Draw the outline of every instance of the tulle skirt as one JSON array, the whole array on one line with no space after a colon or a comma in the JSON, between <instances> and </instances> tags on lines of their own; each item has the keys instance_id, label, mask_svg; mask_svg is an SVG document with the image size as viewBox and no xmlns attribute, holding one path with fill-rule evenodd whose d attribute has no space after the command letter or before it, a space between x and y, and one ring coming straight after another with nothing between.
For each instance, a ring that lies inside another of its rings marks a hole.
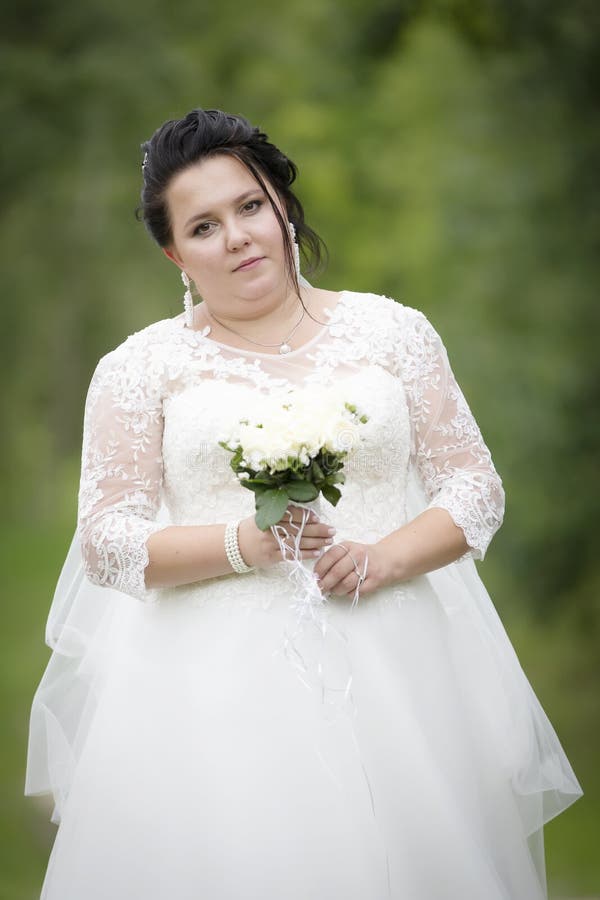
<instances>
[{"instance_id":1,"label":"tulle skirt","mask_svg":"<svg viewBox=\"0 0 600 900\"><path fill-rule=\"evenodd\" d=\"M294 632L284 572L244 574L164 591L160 602L148 606L116 592L87 588L110 599L96 615L92 641L81 651L77 627L63 628L63 675L74 688L66 700L58 669L42 683L34 704L28 780L30 793L53 787L60 823L42 894L44 900L322 900L533 900L546 897L541 826L582 794L553 729L531 690L472 563L464 562L365 597L353 609L347 598L330 598L326 633L307 632L286 649L283 637Z\"/></svg>"}]
</instances>

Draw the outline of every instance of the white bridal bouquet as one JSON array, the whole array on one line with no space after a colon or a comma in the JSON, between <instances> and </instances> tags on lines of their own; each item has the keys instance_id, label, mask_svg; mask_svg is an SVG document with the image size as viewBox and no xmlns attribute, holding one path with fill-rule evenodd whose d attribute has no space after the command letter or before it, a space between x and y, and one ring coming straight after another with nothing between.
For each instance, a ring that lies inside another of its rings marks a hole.
<instances>
[{"instance_id":1,"label":"white bridal bouquet","mask_svg":"<svg viewBox=\"0 0 600 900\"><path fill-rule=\"evenodd\" d=\"M342 494L336 485L344 483L343 464L348 452L360 443L360 425L369 420L365 414L359 414L355 405L344 399L343 388L334 387L327 389L311 387L261 399L259 411L239 421L233 433L217 443L234 454L230 464L243 486L255 492L256 522L261 530L265 531L280 521L290 501L302 504L315 500L321 494L335 507Z\"/></svg>"}]
</instances>

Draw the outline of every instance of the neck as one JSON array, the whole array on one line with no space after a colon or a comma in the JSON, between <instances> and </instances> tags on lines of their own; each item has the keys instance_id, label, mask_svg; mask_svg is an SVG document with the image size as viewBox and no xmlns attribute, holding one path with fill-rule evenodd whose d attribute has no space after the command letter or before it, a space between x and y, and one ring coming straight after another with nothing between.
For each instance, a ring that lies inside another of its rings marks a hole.
<instances>
[{"instance_id":1,"label":"neck","mask_svg":"<svg viewBox=\"0 0 600 900\"><path fill-rule=\"evenodd\" d=\"M211 326L222 325L226 330L230 329L241 336L266 342L283 340L296 323L302 311L302 307L298 296L291 290L284 299L271 308L264 309L264 299L260 301L240 301L243 308L238 315L225 314L212 308L210 303L205 302ZM302 300L307 307L307 299L301 289Z\"/></svg>"}]
</instances>

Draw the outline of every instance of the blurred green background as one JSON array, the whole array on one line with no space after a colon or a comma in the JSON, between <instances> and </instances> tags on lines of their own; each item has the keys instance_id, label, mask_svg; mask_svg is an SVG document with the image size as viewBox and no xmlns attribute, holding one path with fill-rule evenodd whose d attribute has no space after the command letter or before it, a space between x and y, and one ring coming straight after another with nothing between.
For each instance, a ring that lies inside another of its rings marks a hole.
<instances>
[{"instance_id":1,"label":"blurred green background","mask_svg":"<svg viewBox=\"0 0 600 900\"><path fill-rule=\"evenodd\" d=\"M456 375L482 428L507 491L507 518L480 569L527 673L582 783L586 796L545 829L551 897L600 895L598 736L600 732L600 585L597 544L600 355L598 351L599 185L600 5L582 0L305 0L300 6L257 0L250 6L224 1L27 0L4 11L0 223L3 257L0 343L5 387L2 393L2 559L6 590L1 665L3 818L0 839L0 898L30 900L37 898L54 831L43 802L22 798L29 705L49 654L42 643L45 618L75 523L83 403L96 360L135 330L181 311L181 280L133 218L140 187L140 144L160 123L200 105L244 114L287 153L301 169L297 188L310 222L330 246L330 267L313 282L323 287L382 293L425 311L445 340Z\"/></svg>"}]
</instances>

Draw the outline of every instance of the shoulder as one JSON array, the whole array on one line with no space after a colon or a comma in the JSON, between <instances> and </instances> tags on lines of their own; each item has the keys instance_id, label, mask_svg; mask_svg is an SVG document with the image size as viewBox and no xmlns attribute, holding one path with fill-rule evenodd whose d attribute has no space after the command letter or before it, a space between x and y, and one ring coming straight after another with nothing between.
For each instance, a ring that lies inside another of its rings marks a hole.
<instances>
[{"instance_id":1,"label":"shoulder","mask_svg":"<svg viewBox=\"0 0 600 900\"><path fill-rule=\"evenodd\" d=\"M144 356L158 352L166 345L171 344L178 334L184 331L179 321L180 317L164 319L153 323L131 334L112 350L107 353L104 358L113 358L122 360L127 357Z\"/></svg>"},{"instance_id":2,"label":"shoulder","mask_svg":"<svg viewBox=\"0 0 600 900\"><path fill-rule=\"evenodd\" d=\"M106 353L98 362L92 377L90 390L109 390L113 395L128 396L132 402L135 396L158 399L162 395L169 371L169 362L173 357L173 347L177 345L177 336L183 334L182 324L175 319L165 319L153 323L130 335L113 349Z\"/></svg>"},{"instance_id":3,"label":"shoulder","mask_svg":"<svg viewBox=\"0 0 600 900\"><path fill-rule=\"evenodd\" d=\"M425 314L420 310L405 304L399 300L381 294L366 292L343 291L344 300L353 312L375 327L381 326L383 323L390 324L396 327L399 333L405 335L429 332L434 332L433 326Z\"/></svg>"},{"instance_id":4,"label":"shoulder","mask_svg":"<svg viewBox=\"0 0 600 900\"><path fill-rule=\"evenodd\" d=\"M442 339L428 318L421 310L407 305L398 300L381 294L358 292L346 292L345 304L350 314L349 325L367 338L370 348L384 348L390 355L392 372L408 381L429 377L447 365L447 355Z\"/></svg>"},{"instance_id":5,"label":"shoulder","mask_svg":"<svg viewBox=\"0 0 600 900\"><path fill-rule=\"evenodd\" d=\"M375 312L385 313L391 315L400 320L417 316L424 316L421 312L415 308L406 305L398 299L392 298L386 295L370 292L345 290L340 292L345 302L350 304L353 308L360 311L364 311L367 315L371 315Z\"/></svg>"}]
</instances>

